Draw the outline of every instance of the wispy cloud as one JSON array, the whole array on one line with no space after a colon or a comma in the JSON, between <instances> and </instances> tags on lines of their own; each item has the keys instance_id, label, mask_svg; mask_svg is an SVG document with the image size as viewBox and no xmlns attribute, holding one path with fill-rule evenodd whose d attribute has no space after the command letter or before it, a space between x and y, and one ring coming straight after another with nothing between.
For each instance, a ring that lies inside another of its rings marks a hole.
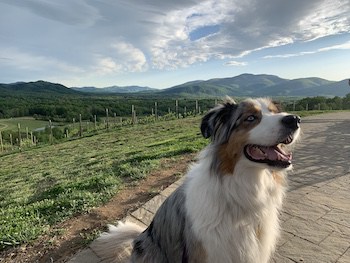
<instances>
[{"instance_id":1,"label":"wispy cloud","mask_svg":"<svg viewBox=\"0 0 350 263\"><path fill-rule=\"evenodd\" d=\"M232 60L225 63L226 66L246 66L247 64L248 63L244 62L233 61Z\"/></svg>"},{"instance_id":2,"label":"wispy cloud","mask_svg":"<svg viewBox=\"0 0 350 263\"><path fill-rule=\"evenodd\" d=\"M286 58L302 56L314 54L322 52L325 52L333 50L345 50L350 49L350 41L347 42L342 44L336 45L331 46L317 49L312 51L305 51L294 53L283 54L273 55L269 55L262 57L266 59L277 58Z\"/></svg>"}]
</instances>

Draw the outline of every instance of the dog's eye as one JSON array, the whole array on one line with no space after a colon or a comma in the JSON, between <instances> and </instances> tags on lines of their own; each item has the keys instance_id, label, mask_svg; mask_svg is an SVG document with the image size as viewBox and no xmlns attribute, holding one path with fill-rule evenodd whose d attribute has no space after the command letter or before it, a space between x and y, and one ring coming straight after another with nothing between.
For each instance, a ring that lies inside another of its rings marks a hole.
<instances>
[{"instance_id":1,"label":"dog's eye","mask_svg":"<svg viewBox=\"0 0 350 263\"><path fill-rule=\"evenodd\" d=\"M257 118L255 117L257 116L252 115L248 116L245 120L245 121L251 122L255 120Z\"/></svg>"}]
</instances>

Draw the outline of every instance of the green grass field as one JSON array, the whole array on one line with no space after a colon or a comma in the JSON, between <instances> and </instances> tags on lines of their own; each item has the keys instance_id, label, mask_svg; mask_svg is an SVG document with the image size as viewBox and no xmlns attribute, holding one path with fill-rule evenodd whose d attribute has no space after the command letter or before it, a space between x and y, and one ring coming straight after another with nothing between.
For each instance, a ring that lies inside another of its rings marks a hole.
<instances>
[{"instance_id":1,"label":"green grass field","mask_svg":"<svg viewBox=\"0 0 350 263\"><path fill-rule=\"evenodd\" d=\"M28 127L28 130L31 131L35 130L35 129L43 127L48 126L48 122L46 121L37 120L31 117L22 117L20 118L0 119L0 131L6 130L10 130L17 131L18 129L18 122L20 125L21 131L26 131L26 127Z\"/></svg>"},{"instance_id":2,"label":"green grass field","mask_svg":"<svg viewBox=\"0 0 350 263\"><path fill-rule=\"evenodd\" d=\"M0 179L2 183L0 187L0 249L34 240L48 230L50 226L80 212L86 211L105 202L115 194L125 181L137 180L146 176L152 170L157 169L164 158L176 158L186 153L198 152L207 142L201 137L199 129L200 117L178 120L131 126L113 129L112 131L93 136L48 146L33 149L0 157Z\"/></svg>"}]
</instances>

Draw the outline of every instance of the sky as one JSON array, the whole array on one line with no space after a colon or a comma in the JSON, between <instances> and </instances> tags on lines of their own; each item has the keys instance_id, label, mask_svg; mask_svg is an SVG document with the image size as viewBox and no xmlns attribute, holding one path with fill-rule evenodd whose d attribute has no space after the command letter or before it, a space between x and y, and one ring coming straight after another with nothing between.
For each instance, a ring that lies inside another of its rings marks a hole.
<instances>
[{"instance_id":1,"label":"sky","mask_svg":"<svg viewBox=\"0 0 350 263\"><path fill-rule=\"evenodd\" d=\"M262 74L270 74L289 79L308 77L318 77L330 80L342 80L350 77L350 0L171 0L0 0L0 83L43 80L62 84L68 87L94 86L99 87L136 85L157 88L166 88L189 81L215 78L232 77L243 73Z\"/></svg>"}]
</instances>

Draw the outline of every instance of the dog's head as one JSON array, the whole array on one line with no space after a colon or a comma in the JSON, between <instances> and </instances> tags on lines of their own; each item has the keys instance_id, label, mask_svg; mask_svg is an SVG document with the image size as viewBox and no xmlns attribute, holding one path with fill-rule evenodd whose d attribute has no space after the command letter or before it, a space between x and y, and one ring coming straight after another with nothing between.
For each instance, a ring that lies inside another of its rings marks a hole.
<instances>
[{"instance_id":1,"label":"dog's head","mask_svg":"<svg viewBox=\"0 0 350 263\"><path fill-rule=\"evenodd\" d=\"M299 136L300 128L300 117L282 111L275 103L270 100L265 98L255 99L247 99L238 104L231 99L227 98L225 102L211 110L203 117L201 125L201 130L204 137L212 139L212 143L216 150L216 165L221 173L232 173L237 162L241 160L248 161L248 165L276 169L284 169L291 168L292 156L289 145L292 145Z\"/></svg>"}]
</instances>

